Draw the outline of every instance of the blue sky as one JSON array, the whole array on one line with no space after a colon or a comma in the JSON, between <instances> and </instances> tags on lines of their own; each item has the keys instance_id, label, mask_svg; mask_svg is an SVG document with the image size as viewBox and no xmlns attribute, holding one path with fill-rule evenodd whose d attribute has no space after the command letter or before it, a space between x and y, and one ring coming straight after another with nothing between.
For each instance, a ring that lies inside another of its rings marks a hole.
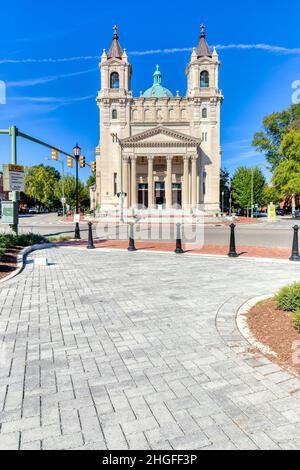
<instances>
[{"instance_id":1,"label":"blue sky","mask_svg":"<svg viewBox=\"0 0 300 470\"><path fill-rule=\"evenodd\" d=\"M8 2L1 6L0 79L7 84L7 104L0 106L0 129L15 124L24 132L45 140L70 152L78 140L88 161L93 160L93 153L99 139L98 111L95 100L100 84L97 57L110 46L113 24L119 25L120 44L126 49L133 67L133 91L136 96L152 84L152 75L157 62L163 74L163 83L175 94L177 89L183 96L186 91L185 68L191 52L178 50L197 46L201 22L205 23L208 45L219 45L218 52L221 60L220 83L225 99L222 109L222 131L223 165L232 172L239 165L264 164L264 158L251 147L252 136L260 127L263 116L291 105L292 82L300 79L300 55L299 2L295 0L279 1L223 1L203 2L191 0L185 4L176 0L155 2L120 1L104 2L93 0L51 1L15 0L13 9ZM51 155L47 150L19 139L19 162L28 165L42 162ZM9 141L6 136L0 136L0 165L10 159ZM80 173L83 179L88 178L89 172L87 168ZM139 54L146 51L157 51L152 53Z\"/></svg>"}]
</instances>

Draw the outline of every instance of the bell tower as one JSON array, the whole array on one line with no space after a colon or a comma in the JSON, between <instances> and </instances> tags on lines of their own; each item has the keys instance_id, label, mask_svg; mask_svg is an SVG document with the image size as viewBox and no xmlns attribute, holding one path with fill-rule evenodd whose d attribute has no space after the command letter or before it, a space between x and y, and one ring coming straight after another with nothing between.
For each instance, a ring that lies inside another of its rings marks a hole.
<instances>
[{"instance_id":1,"label":"bell tower","mask_svg":"<svg viewBox=\"0 0 300 470\"><path fill-rule=\"evenodd\" d=\"M198 46L194 48L188 65L186 70L187 80L187 97L194 97L207 96L208 93L218 90L218 83L219 67L220 63L215 48L212 53L206 41L206 36L203 23L201 26L200 36Z\"/></svg>"},{"instance_id":2,"label":"bell tower","mask_svg":"<svg viewBox=\"0 0 300 470\"><path fill-rule=\"evenodd\" d=\"M108 52L104 50L102 55L100 64L99 64L101 76L101 88L100 95L108 97L126 97L131 90L131 75L132 73L131 66L128 61L128 57L125 49L123 50L119 42L118 29L115 24L114 29L113 39Z\"/></svg>"},{"instance_id":3,"label":"bell tower","mask_svg":"<svg viewBox=\"0 0 300 470\"><path fill-rule=\"evenodd\" d=\"M130 110L132 98L131 84L132 68L127 56L126 49L123 50L120 44L117 25L113 27L114 31L112 41L108 53L104 48L99 66L101 81L101 87L97 97L97 103L100 114L100 140L99 145L96 149L97 165L97 178L96 182L97 194L97 200L101 201L101 205L105 204L105 201L112 201L116 205L118 201L117 194L120 190L120 150L118 140L128 136L130 127ZM106 181L105 187L101 186L101 182ZM112 134L116 134L118 138L112 138Z\"/></svg>"}]
</instances>

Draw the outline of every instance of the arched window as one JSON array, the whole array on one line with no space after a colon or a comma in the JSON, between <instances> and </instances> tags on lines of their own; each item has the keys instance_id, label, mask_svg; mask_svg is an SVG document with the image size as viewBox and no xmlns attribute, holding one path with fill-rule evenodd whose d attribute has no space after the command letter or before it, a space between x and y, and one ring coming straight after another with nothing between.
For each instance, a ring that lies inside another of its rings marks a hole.
<instances>
[{"instance_id":1,"label":"arched window","mask_svg":"<svg viewBox=\"0 0 300 470\"><path fill-rule=\"evenodd\" d=\"M114 89L118 89L119 87L119 74L116 72L112 72L110 76L110 88Z\"/></svg>"},{"instance_id":2,"label":"arched window","mask_svg":"<svg viewBox=\"0 0 300 470\"><path fill-rule=\"evenodd\" d=\"M207 118L207 108L203 108L202 111L202 118Z\"/></svg>"},{"instance_id":3,"label":"arched window","mask_svg":"<svg viewBox=\"0 0 300 470\"><path fill-rule=\"evenodd\" d=\"M117 119L117 111L118 110L114 109L112 111L112 119Z\"/></svg>"},{"instance_id":4,"label":"arched window","mask_svg":"<svg viewBox=\"0 0 300 470\"><path fill-rule=\"evenodd\" d=\"M208 71L205 70L201 72L200 77L200 88L208 88L209 86L209 75Z\"/></svg>"}]
</instances>

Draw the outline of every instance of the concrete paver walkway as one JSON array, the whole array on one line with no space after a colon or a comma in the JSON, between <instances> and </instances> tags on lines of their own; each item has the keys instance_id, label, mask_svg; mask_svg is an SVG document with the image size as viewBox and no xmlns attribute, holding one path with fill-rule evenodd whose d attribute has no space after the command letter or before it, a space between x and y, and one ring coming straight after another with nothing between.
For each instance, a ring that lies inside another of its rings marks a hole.
<instances>
[{"instance_id":1,"label":"concrete paver walkway","mask_svg":"<svg viewBox=\"0 0 300 470\"><path fill-rule=\"evenodd\" d=\"M22 274L0 286L0 449L253 449L300 448L300 380L281 369L259 354L249 351L249 346L236 329L235 314L240 305L253 296L276 291L279 286L299 279L300 267L296 264L269 263L246 260L218 259L149 252L90 251L59 247L41 253L48 256L51 263L49 267L38 267L29 262ZM40 251L32 256L42 256Z\"/></svg>"}]
</instances>

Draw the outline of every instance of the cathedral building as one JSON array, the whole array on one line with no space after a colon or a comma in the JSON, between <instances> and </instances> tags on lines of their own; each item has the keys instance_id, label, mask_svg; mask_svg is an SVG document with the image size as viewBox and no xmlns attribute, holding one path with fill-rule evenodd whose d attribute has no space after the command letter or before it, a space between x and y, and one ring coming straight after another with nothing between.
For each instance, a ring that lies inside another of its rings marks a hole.
<instances>
[{"instance_id":1,"label":"cathedral building","mask_svg":"<svg viewBox=\"0 0 300 470\"><path fill-rule=\"evenodd\" d=\"M216 50L211 51L206 41L204 26L202 26L198 46L194 48L186 68L187 88L185 97L174 94L163 85L163 76L157 64L155 68L152 86L134 98L131 87L132 67L126 52L120 45L117 27L114 27L113 41L107 53L104 49L99 66L101 74L101 88L96 99L100 114L100 142L96 150L97 171L96 186L96 204L102 210L120 207L120 192L124 203L128 209L135 208L168 210L172 208L202 210L208 213L215 213L220 211L219 191L221 154L220 139L220 109L223 99L218 80L220 62Z\"/></svg>"}]
</instances>

